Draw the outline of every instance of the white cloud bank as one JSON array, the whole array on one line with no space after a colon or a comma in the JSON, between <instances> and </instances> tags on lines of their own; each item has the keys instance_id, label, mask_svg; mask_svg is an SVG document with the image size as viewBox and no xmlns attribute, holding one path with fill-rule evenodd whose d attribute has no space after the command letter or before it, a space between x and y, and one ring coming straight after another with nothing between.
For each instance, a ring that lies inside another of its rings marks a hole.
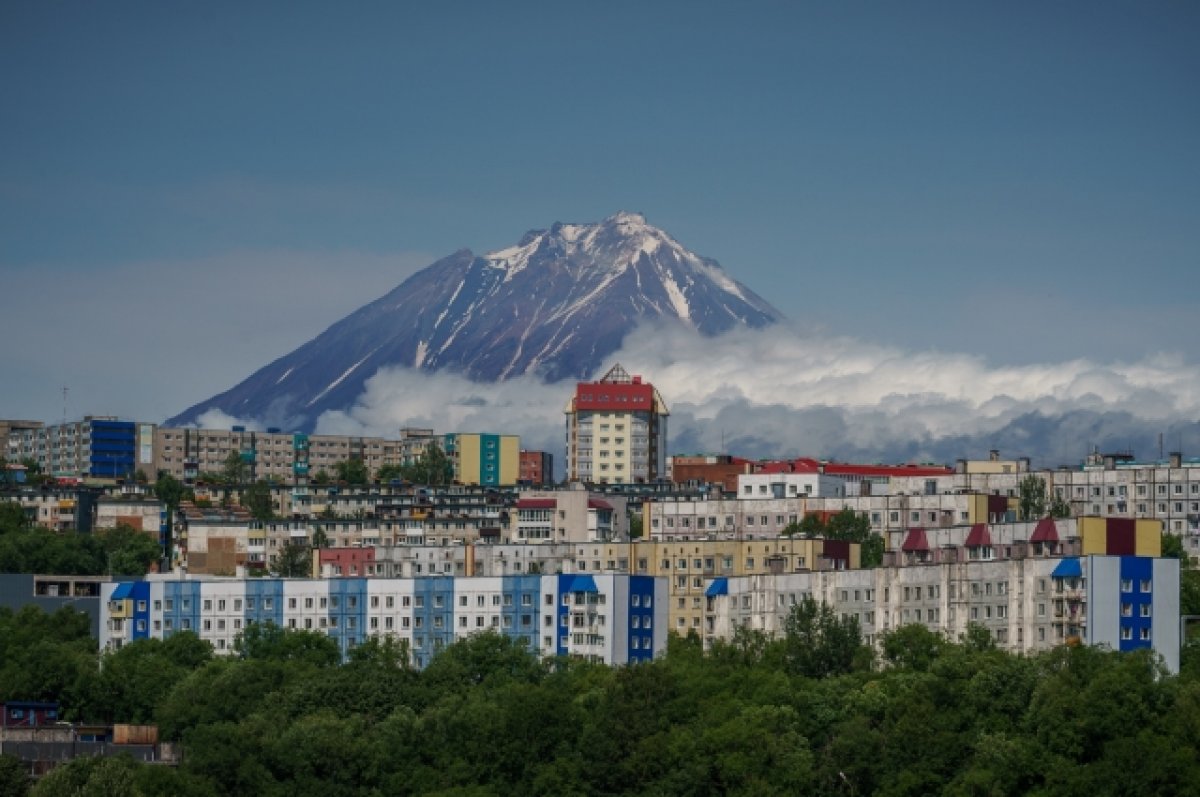
<instances>
[{"instance_id":1,"label":"white cloud bank","mask_svg":"<svg viewBox=\"0 0 1200 797\"><path fill-rule=\"evenodd\" d=\"M1157 434L1164 433L1167 447L1200 447L1200 368L1178 355L1162 354L1136 362L1102 364L1082 359L1050 364L992 367L981 357L950 353L914 352L844 337L799 332L783 325L764 330L738 330L716 338L701 338L683 327L654 325L640 328L628 336L622 350L608 359L652 381L672 408L670 449L674 452L721 451L753 456L804 454L844 458L940 460L982 455L987 447L1003 446L1011 456L1028 455L1049 464L1075 462L1093 446L1137 449L1142 456L1157 455ZM525 446L561 453L564 444L563 409L574 387L569 383L547 384L528 376L493 385L478 384L452 374L396 369L382 369L366 383L366 389L349 412L326 412L317 423L318 432L394 435L401 425L431 426L441 431L502 431L521 435Z\"/></svg>"}]
</instances>

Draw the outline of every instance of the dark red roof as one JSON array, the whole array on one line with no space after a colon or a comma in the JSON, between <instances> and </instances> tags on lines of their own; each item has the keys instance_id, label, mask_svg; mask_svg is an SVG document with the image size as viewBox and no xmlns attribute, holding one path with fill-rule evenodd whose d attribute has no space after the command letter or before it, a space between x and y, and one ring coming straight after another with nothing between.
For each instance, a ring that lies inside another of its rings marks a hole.
<instances>
[{"instance_id":1,"label":"dark red roof","mask_svg":"<svg viewBox=\"0 0 1200 797\"><path fill-rule=\"evenodd\" d=\"M942 476L952 474L953 470L949 467L909 464L891 465L826 462L822 465L826 474L836 476L880 476L893 477L916 476ZM814 458L801 457L790 460L780 460L761 462L757 464L757 472L770 474L781 473L815 473L821 471L822 463Z\"/></svg>"},{"instance_id":2,"label":"dark red roof","mask_svg":"<svg viewBox=\"0 0 1200 797\"><path fill-rule=\"evenodd\" d=\"M916 528L910 528L901 548L903 552L924 551L930 551L925 530L917 526Z\"/></svg>"},{"instance_id":3,"label":"dark red roof","mask_svg":"<svg viewBox=\"0 0 1200 797\"><path fill-rule=\"evenodd\" d=\"M582 383L578 383L573 407L577 411L649 411L653 409L654 399L654 387L648 384Z\"/></svg>"},{"instance_id":4,"label":"dark red roof","mask_svg":"<svg viewBox=\"0 0 1200 797\"><path fill-rule=\"evenodd\" d=\"M972 527L965 541L965 546L969 547L990 546L992 542L988 528L985 523L976 523Z\"/></svg>"},{"instance_id":5,"label":"dark red roof","mask_svg":"<svg viewBox=\"0 0 1200 797\"><path fill-rule=\"evenodd\" d=\"M952 474L953 469L942 466L928 466L912 464L898 465L866 465L839 463L826 463L825 468L825 473L833 475L887 476L892 477L918 476L940 476Z\"/></svg>"},{"instance_id":6,"label":"dark red roof","mask_svg":"<svg viewBox=\"0 0 1200 797\"><path fill-rule=\"evenodd\" d=\"M527 499L518 499L516 506L517 509L555 509L557 505L555 499L551 498L531 498Z\"/></svg>"},{"instance_id":7,"label":"dark red roof","mask_svg":"<svg viewBox=\"0 0 1200 797\"><path fill-rule=\"evenodd\" d=\"M1030 539L1030 542L1058 542L1059 538L1054 520L1050 518L1044 518L1038 522L1038 524L1033 534Z\"/></svg>"},{"instance_id":8,"label":"dark red roof","mask_svg":"<svg viewBox=\"0 0 1200 797\"><path fill-rule=\"evenodd\" d=\"M593 498L589 498L588 503L588 509L612 510L613 506L603 499Z\"/></svg>"}]
</instances>

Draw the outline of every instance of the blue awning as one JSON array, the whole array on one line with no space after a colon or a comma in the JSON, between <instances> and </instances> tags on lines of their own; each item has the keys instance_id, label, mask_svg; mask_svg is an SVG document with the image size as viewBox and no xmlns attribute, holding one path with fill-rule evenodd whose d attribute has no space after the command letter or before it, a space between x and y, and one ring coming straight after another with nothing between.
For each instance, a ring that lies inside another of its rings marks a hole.
<instances>
[{"instance_id":1,"label":"blue awning","mask_svg":"<svg viewBox=\"0 0 1200 797\"><path fill-rule=\"evenodd\" d=\"M111 595L110 600L114 601L121 600L126 600L131 598L134 585L130 582L126 582L118 585Z\"/></svg>"},{"instance_id":2,"label":"blue awning","mask_svg":"<svg viewBox=\"0 0 1200 797\"><path fill-rule=\"evenodd\" d=\"M566 590L568 592L598 593L599 591L592 576L588 575L576 575L571 578Z\"/></svg>"},{"instance_id":3,"label":"blue awning","mask_svg":"<svg viewBox=\"0 0 1200 797\"><path fill-rule=\"evenodd\" d=\"M1082 568L1078 557L1068 557L1061 560L1052 573L1052 578L1078 578L1082 577Z\"/></svg>"},{"instance_id":4,"label":"blue awning","mask_svg":"<svg viewBox=\"0 0 1200 797\"><path fill-rule=\"evenodd\" d=\"M718 577L713 579L707 588L705 594L706 597L713 597L721 595L728 595L727 577Z\"/></svg>"}]
</instances>

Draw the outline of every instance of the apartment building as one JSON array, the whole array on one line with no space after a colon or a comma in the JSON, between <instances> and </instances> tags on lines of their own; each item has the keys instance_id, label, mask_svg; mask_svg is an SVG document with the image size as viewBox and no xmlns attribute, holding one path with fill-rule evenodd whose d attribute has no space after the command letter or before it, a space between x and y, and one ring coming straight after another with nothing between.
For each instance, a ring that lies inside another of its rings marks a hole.
<instances>
[{"instance_id":1,"label":"apartment building","mask_svg":"<svg viewBox=\"0 0 1200 797\"><path fill-rule=\"evenodd\" d=\"M566 420L567 481L591 483L643 483L665 478L668 408L658 391L639 376L631 376L617 363L596 383L579 383L565 410Z\"/></svg>"},{"instance_id":2,"label":"apartment building","mask_svg":"<svg viewBox=\"0 0 1200 797\"><path fill-rule=\"evenodd\" d=\"M369 637L390 637L406 644L415 665L424 668L439 650L472 634L490 630L513 638L543 656L577 657L609 664L626 664L661 656L666 646L665 581L649 577L617 574L575 575L534 575L490 577L356 578L314 580L257 578L253 579L181 578L174 575L150 576L144 581L106 582L101 588L100 648L110 651L139 638L163 639L181 630L194 631L220 654L232 653L237 636L251 623L272 623L279 627L323 632L335 640L344 655Z\"/></svg>"},{"instance_id":3,"label":"apartment building","mask_svg":"<svg viewBox=\"0 0 1200 797\"><path fill-rule=\"evenodd\" d=\"M627 498L620 496L601 496L576 485L577 489L546 491L522 491L515 505L515 521L505 538L510 542L603 542L628 540Z\"/></svg>"},{"instance_id":4,"label":"apartment building","mask_svg":"<svg viewBox=\"0 0 1200 797\"><path fill-rule=\"evenodd\" d=\"M703 624L705 639L730 638L738 626L781 634L791 608L807 597L829 605L843 616L856 616L867 643L877 643L880 634L914 622L955 639L977 624L988 630L1000 647L1016 652L1032 652L1076 640L1124 650L1153 646L1174 672L1179 667L1179 561L1161 558L1161 523L1097 517L988 527L982 523L968 528L936 531L932 543L924 529L912 529L896 551L887 555L884 566L870 570L763 574L712 580L706 591L707 604Z\"/></svg>"},{"instance_id":5,"label":"apartment building","mask_svg":"<svg viewBox=\"0 0 1200 797\"><path fill-rule=\"evenodd\" d=\"M155 425L120 420L113 416L86 416L80 421L44 425L25 422L8 422L6 457L11 460L33 459L45 474L61 479L117 479L132 480L139 470L149 476L154 472L153 444Z\"/></svg>"},{"instance_id":6,"label":"apartment building","mask_svg":"<svg viewBox=\"0 0 1200 797\"><path fill-rule=\"evenodd\" d=\"M527 486L540 486L554 483L553 455L543 451L529 450L521 450L519 456L519 484Z\"/></svg>"},{"instance_id":7,"label":"apartment building","mask_svg":"<svg viewBox=\"0 0 1200 797\"><path fill-rule=\"evenodd\" d=\"M467 433L452 433L443 436L442 448L452 464L454 481L461 484L496 487L516 485L519 479L520 459L520 440L518 436L510 435Z\"/></svg>"}]
</instances>

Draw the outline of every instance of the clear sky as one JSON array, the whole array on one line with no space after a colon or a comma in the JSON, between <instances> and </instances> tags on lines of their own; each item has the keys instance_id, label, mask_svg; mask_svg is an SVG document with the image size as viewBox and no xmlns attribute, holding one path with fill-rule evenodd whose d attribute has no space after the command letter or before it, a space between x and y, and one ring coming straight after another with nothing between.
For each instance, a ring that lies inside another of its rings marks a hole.
<instances>
[{"instance_id":1,"label":"clear sky","mask_svg":"<svg viewBox=\"0 0 1200 797\"><path fill-rule=\"evenodd\" d=\"M99 411L156 421L233 384L440 256L466 246L480 252L512 244L528 229L635 210L766 297L791 319L888 345L979 355L998 367L1086 359L1111 363L1170 351L1195 364L1200 290L1200 5L1194 3L806 3L612 2L598 3L72 3L7 1L0 6L0 301L7 343L0 348L0 415L55 419L63 412L60 387L71 386L67 415Z\"/></svg>"}]
</instances>

